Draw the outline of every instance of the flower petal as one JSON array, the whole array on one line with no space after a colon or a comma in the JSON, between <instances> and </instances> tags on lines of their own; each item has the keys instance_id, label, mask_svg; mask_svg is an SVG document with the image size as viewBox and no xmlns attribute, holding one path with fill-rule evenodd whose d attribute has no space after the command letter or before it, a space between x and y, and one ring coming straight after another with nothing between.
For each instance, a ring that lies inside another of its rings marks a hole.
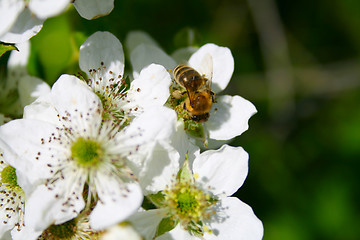
<instances>
[{"instance_id":1,"label":"flower petal","mask_svg":"<svg viewBox=\"0 0 360 240\"><path fill-rule=\"evenodd\" d=\"M181 48L172 53L171 56L177 63L183 63L187 62L190 58L198 49L198 48L190 46L190 47Z\"/></svg>"},{"instance_id":2,"label":"flower petal","mask_svg":"<svg viewBox=\"0 0 360 240\"><path fill-rule=\"evenodd\" d=\"M134 108L140 105L143 109L157 105L163 106L170 95L169 87L170 87L172 81L170 75L163 66L155 64L151 64L143 69L140 74L136 79L131 82L131 87L128 92L127 97L130 103L125 105L126 108Z\"/></svg>"},{"instance_id":3,"label":"flower petal","mask_svg":"<svg viewBox=\"0 0 360 240\"><path fill-rule=\"evenodd\" d=\"M166 185L168 185L179 170L179 154L169 143L161 141L155 144L155 147L147 154L147 158L144 165L140 168L140 172L138 175L139 181L141 185L144 190L144 195L155 193L161 190L165 189Z\"/></svg>"},{"instance_id":4,"label":"flower petal","mask_svg":"<svg viewBox=\"0 0 360 240\"><path fill-rule=\"evenodd\" d=\"M225 47L220 47L214 44L207 44L203 46L197 51L193 54L189 60L189 65L198 71L203 74L208 75L207 73L201 71L203 68L202 64L203 59L207 54L211 55L213 62L212 86L212 90L216 93L218 93L226 88L230 80L234 70L234 60L230 50Z\"/></svg>"},{"instance_id":5,"label":"flower petal","mask_svg":"<svg viewBox=\"0 0 360 240\"><path fill-rule=\"evenodd\" d=\"M43 20L39 19L32 15L29 9L25 8L18 17L16 21L12 26L10 30L5 34L0 36L0 41L1 41L9 43L20 43L28 40L35 35L41 30L43 22Z\"/></svg>"},{"instance_id":6,"label":"flower petal","mask_svg":"<svg viewBox=\"0 0 360 240\"><path fill-rule=\"evenodd\" d=\"M71 122L63 121L63 124L69 124L69 127L78 127L77 131L88 132L89 136L93 136L98 134L98 128L102 120L102 107L101 102L97 95L81 80L74 76L63 74L54 84L51 91L51 99L54 106L61 118L71 117Z\"/></svg>"},{"instance_id":7,"label":"flower petal","mask_svg":"<svg viewBox=\"0 0 360 240\"><path fill-rule=\"evenodd\" d=\"M164 217L165 212L164 209L153 209L155 210L150 210L138 212L133 215L128 219L133 225L136 230L143 236L145 240L152 240L154 237L156 233L157 228L160 222Z\"/></svg>"},{"instance_id":8,"label":"flower petal","mask_svg":"<svg viewBox=\"0 0 360 240\"><path fill-rule=\"evenodd\" d=\"M38 18L46 20L44 19L55 16L66 10L70 2L70 0L55 0L57 1L49 0L32 0L30 1L29 2L29 8L33 14L34 13Z\"/></svg>"},{"instance_id":9,"label":"flower petal","mask_svg":"<svg viewBox=\"0 0 360 240\"><path fill-rule=\"evenodd\" d=\"M189 232L182 228L180 224L178 224L175 228L168 232L155 239L158 240L199 240L199 238L192 235Z\"/></svg>"},{"instance_id":10,"label":"flower petal","mask_svg":"<svg viewBox=\"0 0 360 240\"><path fill-rule=\"evenodd\" d=\"M177 151L179 152L180 156L180 165L182 165L185 160L186 154L188 154L189 162L191 165L194 158L200 154L200 148L192 142L192 140L189 136L184 129L184 121L177 121L176 126L176 133L172 135L171 140L172 144Z\"/></svg>"},{"instance_id":11,"label":"flower petal","mask_svg":"<svg viewBox=\"0 0 360 240\"><path fill-rule=\"evenodd\" d=\"M141 240L143 239L134 229L130 224L126 223L122 223L113 226L107 229L103 235L102 233L101 240Z\"/></svg>"},{"instance_id":12,"label":"flower petal","mask_svg":"<svg viewBox=\"0 0 360 240\"><path fill-rule=\"evenodd\" d=\"M113 72L113 74L108 74L111 76L103 76L103 81L108 81L113 75L117 76L119 75L123 76L124 70L124 56L122 44L120 42L114 35L108 32L97 32L93 34L81 45L79 55L79 63L81 70L88 74L89 74L89 70L95 69L96 70L105 66L106 73Z\"/></svg>"},{"instance_id":13,"label":"flower petal","mask_svg":"<svg viewBox=\"0 0 360 240\"><path fill-rule=\"evenodd\" d=\"M47 159L51 159L51 154L54 154L50 150L41 143L41 139L48 139L52 133L56 132L56 126L43 121L18 119L20 120L14 120L0 127L0 141L4 142L1 146L5 161L17 169L18 183L23 190L27 193L31 192L33 185L51 176L47 167L46 166L47 161L41 161L41 158Z\"/></svg>"},{"instance_id":14,"label":"flower petal","mask_svg":"<svg viewBox=\"0 0 360 240\"><path fill-rule=\"evenodd\" d=\"M59 184L65 185L57 188L57 189L61 189L62 192L58 192L56 196L53 190L48 188L44 185L39 185L35 191L31 195L27 200L25 207L25 224L32 228L36 231L42 231L52 224L60 224L70 220L76 217L83 208L84 208L85 204L82 198L77 198L73 195L71 196L66 195L69 186L66 185L72 184L72 182L66 181L58 181L58 185ZM66 208L69 206L64 206L64 202L69 200L70 196L71 197L72 208ZM72 192L69 194L73 194Z\"/></svg>"},{"instance_id":15,"label":"flower petal","mask_svg":"<svg viewBox=\"0 0 360 240\"><path fill-rule=\"evenodd\" d=\"M15 22L18 16L23 10L25 6L25 4L23 0L4 0L0 1L0 23L1 21L0 28L0 37L8 31L12 26Z\"/></svg>"},{"instance_id":16,"label":"flower petal","mask_svg":"<svg viewBox=\"0 0 360 240\"><path fill-rule=\"evenodd\" d=\"M30 119L44 121L51 123L59 127L63 126L62 125L59 119L58 114L52 103L50 99L51 95L49 92L49 94L41 96L36 101L31 104L24 107L24 110L23 119Z\"/></svg>"},{"instance_id":17,"label":"flower petal","mask_svg":"<svg viewBox=\"0 0 360 240\"><path fill-rule=\"evenodd\" d=\"M251 207L234 197L228 197L221 200L223 205L221 206L224 211L219 213L220 218L225 218L223 222L212 222L211 224L212 234L206 233L205 232L204 239L213 240L219 239L234 240L261 240L263 236L264 231L262 222L257 218L253 211Z\"/></svg>"},{"instance_id":18,"label":"flower petal","mask_svg":"<svg viewBox=\"0 0 360 240\"><path fill-rule=\"evenodd\" d=\"M202 183L204 188L209 187L214 195L223 194L229 196L236 192L241 186L245 180L248 173L248 154L240 147L234 147L227 145L223 145L219 150L209 150L202 153L194 160L193 169L194 174L198 174L197 181Z\"/></svg>"},{"instance_id":19,"label":"flower petal","mask_svg":"<svg viewBox=\"0 0 360 240\"><path fill-rule=\"evenodd\" d=\"M125 189L116 188L112 190L111 194L105 194L101 191L98 190L99 200L90 215L90 224L93 229L98 230L102 230L110 226L123 221L136 212L141 205L143 199L143 195L140 186L136 183L127 183ZM107 186L103 186L101 187L117 186L113 183L114 179L109 179L112 177L103 175L101 180L105 183L110 184ZM96 189L99 189L98 185ZM108 191L104 191L108 193Z\"/></svg>"},{"instance_id":20,"label":"flower petal","mask_svg":"<svg viewBox=\"0 0 360 240\"><path fill-rule=\"evenodd\" d=\"M72 3L80 15L82 17L89 20L98 18L104 16L108 15L113 9L114 7L114 0L104 0L98 1L100 0L76 0Z\"/></svg>"},{"instance_id":21,"label":"flower petal","mask_svg":"<svg viewBox=\"0 0 360 240\"><path fill-rule=\"evenodd\" d=\"M25 41L25 42L17 44L16 45L19 51L12 51L9 58L8 63L8 68L9 70L13 68L16 68L12 70L15 71L16 71L17 68L19 68L19 66L26 67L30 53L30 41Z\"/></svg>"},{"instance_id":22,"label":"flower petal","mask_svg":"<svg viewBox=\"0 0 360 240\"><path fill-rule=\"evenodd\" d=\"M128 51L129 54L138 46L142 44L148 45L152 45L158 47L160 46L158 44L150 35L143 31L132 31L128 33L125 40L126 48L127 48L129 52Z\"/></svg>"},{"instance_id":23,"label":"flower petal","mask_svg":"<svg viewBox=\"0 0 360 240\"><path fill-rule=\"evenodd\" d=\"M162 65L167 69L173 69L177 65L175 61L161 49L159 47L152 45L141 44L132 51L130 57L131 62L133 69L133 74L134 78L138 77L141 70L151 64L154 63Z\"/></svg>"},{"instance_id":24,"label":"flower petal","mask_svg":"<svg viewBox=\"0 0 360 240\"><path fill-rule=\"evenodd\" d=\"M47 94L50 93L50 86L39 78L34 77L30 76L24 76L24 77L20 79L18 89L21 106L24 107L30 104L34 101L39 97Z\"/></svg>"},{"instance_id":25,"label":"flower petal","mask_svg":"<svg viewBox=\"0 0 360 240\"><path fill-rule=\"evenodd\" d=\"M15 229L12 230L11 235L13 240L21 240L25 239L30 240L34 240L38 239L38 238L42 233L42 231L36 231L28 226L23 226L20 232Z\"/></svg>"},{"instance_id":26,"label":"flower petal","mask_svg":"<svg viewBox=\"0 0 360 240\"><path fill-rule=\"evenodd\" d=\"M252 115L256 113L257 111L254 105L249 101L239 96L234 96L224 95L216 98L216 102L214 103L210 113L210 119L205 123L206 127L209 132L209 138L220 140L228 140L237 136L241 134L248 129L248 121Z\"/></svg>"},{"instance_id":27,"label":"flower petal","mask_svg":"<svg viewBox=\"0 0 360 240\"><path fill-rule=\"evenodd\" d=\"M2 210L0 213L0 219L2 220L0 223L0 239L4 239L7 240L7 239L11 240L11 236L10 234L12 227L13 229L16 222L14 222L14 219L10 218L9 220L11 221L5 221L5 219L8 219L6 215L7 213L7 211Z\"/></svg>"},{"instance_id":28,"label":"flower petal","mask_svg":"<svg viewBox=\"0 0 360 240\"><path fill-rule=\"evenodd\" d=\"M148 108L141 114L134 119L129 126L125 131L126 135L122 136L118 134L117 136L122 137L127 140L123 143L131 146L141 145L147 143L156 141L169 139L175 131L176 116L175 112L171 109L163 106L153 106L155 107Z\"/></svg>"}]
</instances>

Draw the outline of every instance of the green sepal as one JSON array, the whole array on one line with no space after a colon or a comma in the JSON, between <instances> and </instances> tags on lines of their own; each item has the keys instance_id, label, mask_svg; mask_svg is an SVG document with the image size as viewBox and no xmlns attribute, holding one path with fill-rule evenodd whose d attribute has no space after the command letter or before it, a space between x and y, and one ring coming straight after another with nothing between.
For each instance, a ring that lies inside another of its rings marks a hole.
<instances>
[{"instance_id":1,"label":"green sepal","mask_svg":"<svg viewBox=\"0 0 360 240\"><path fill-rule=\"evenodd\" d=\"M151 209L155 209L162 206L164 201L165 196L162 192L162 191L157 192L159 193L154 194L150 194L146 196L145 197L143 202L143 206L142 207L147 210Z\"/></svg>"},{"instance_id":2,"label":"green sepal","mask_svg":"<svg viewBox=\"0 0 360 240\"><path fill-rule=\"evenodd\" d=\"M188 120L184 121L184 127L188 134L196 138L201 138L202 140L205 136L204 128L202 123L198 123L192 120Z\"/></svg>"},{"instance_id":3,"label":"green sepal","mask_svg":"<svg viewBox=\"0 0 360 240\"><path fill-rule=\"evenodd\" d=\"M165 233L170 231L175 228L178 223L179 222L175 220L170 217L166 218L163 218L160 222L157 229L156 236L157 237L163 235Z\"/></svg>"},{"instance_id":4,"label":"green sepal","mask_svg":"<svg viewBox=\"0 0 360 240\"><path fill-rule=\"evenodd\" d=\"M6 43L0 42L0 57L5 53L8 51L15 50L19 51L17 47L13 44Z\"/></svg>"},{"instance_id":5,"label":"green sepal","mask_svg":"<svg viewBox=\"0 0 360 240\"><path fill-rule=\"evenodd\" d=\"M189 165L188 156L188 152L187 152L183 166L182 166L177 175L176 179L180 182L186 182L193 183L194 181L193 175Z\"/></svg>"}]
</instances>

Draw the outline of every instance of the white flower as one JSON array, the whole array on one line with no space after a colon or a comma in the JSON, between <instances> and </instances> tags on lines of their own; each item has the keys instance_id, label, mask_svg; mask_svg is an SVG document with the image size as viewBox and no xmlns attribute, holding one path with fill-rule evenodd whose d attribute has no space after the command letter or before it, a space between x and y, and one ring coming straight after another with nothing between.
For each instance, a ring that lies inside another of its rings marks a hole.
<instances>
[{"instance_id":1,"label":"white flower","mask_svg":"<svg viewBox=\"0 0 360 240\"><path fill-rule=\"evenodd\" d=\"M50 92L50 88L49 85L40 79L29 75L26 69L26 67L30 53L30 44L28 40L26 42L16 45L19 51L12 51L9 58L8 63L8 70L7 75L5 79L1 79L0 90L0 105L1 113L12 118L21 117L23 112L23 108L27 105L31 103L39 97L46 94ZM7 121L9 119L4 119Z\"/></svg>"},{"instance_id":2,"label":"white flower","mask_svg":"<svg viewBox=\"0 0 360 240\"><path fill-rule=\"evenodd\" d=\"M138 209L142 201L142 192L139 184L134 181L132 173L127 164L130 154L135 161L137 156L142 157L140 153L149 151L147 144L172 134L175 116L171 110L164 107L150 108L132 121L130 125L115 125L113 121L102 121L103 110L100 100L85 83L74 76L62 75L54 85L49 95L40 98L35 102L25 108L24 119L14 120L0 127L0 139L5 143L4 154L10 164L16 168L19 184L25 192L27 199L25 213L25 223L37 230L44 230L51 224L61 224L77 216L84 207L90 207L96 204L90 215L90 224L93 229L102 229L125 219ZM84 202L84 195L88 203Z\"/></svg>"},{"instance_id":3,"label":"white flower","mask_svg":"<svg viewBox=\"0 0 360 240\"><path fill-rule=\"evenodd\" d=\"M195 159L192 165L192 172L188 166L188 160L182 167L176 177L168 178L168 186L164 189L159 185L158 193L146 196L159 208L136 213L130 220L142 235L147 239L153 239L154 235L159 237L156 239L171 239L175 240L200 239L254 240L261 239L263 235L263 226L261 222L255 215L250 207L235 197L231 197L244 182L248 172L248 154L240 147L232 147L224 144L219 150L210 150L202 153Z\"/></svg>"},{"instance_id":4,"label":"white flower","mask_svg":"<svg viewBox=\"0 0 360 240\"><path fill-rule=\"evenodd\" d=\"M89 20L92 19L109 14L112 10L114 6L114 0L78 0L74 1L68 0L55 0L57 1L49 0L0 0L0 22L2 23L0 27L0 41L11 43L20 43L29 39L38 33L41 29L44 21L48 18L58 15L66 10L71 2L72 2L81 16Z\"/></svg>"},{"instance_id":5,"label":"white flower","mask_svg":"<svg viewBox=\"0 0 360 240\"><path fill-rule=\"evenodd\" d=\"M231 78L234 68L234 60L229 49L225 47L220 47L214 44L206 44L192 54L193 48L182 49L172 54L176 60L185 56L189 56L188 65L198 71L201 75L212 76L212 83L211 88L215 95L215 101L212 105L210 113L210 117L200 128L205 127L199 132L204 132L203 136L199 135L199 137L217 140L229 140L241 134L248 129L248 121L251 116L257 112L255 106L247 100L239 96L218 95L221 91L225 89ZM174 60L160 49L146 34L136 33L132 33L127 38L126 42L134 42L137 44L130 44L131 56L131 61L134 71L133 73L135 77L141 68L155 62L164 66L168 69L172 69L177 65L175 60ZM210 55L212 60L212 72L206 72L210 69L204 65L205 63L203 60L206 55ZM193 135L192 131L187 128L188 132ZM182 59L182 62L188 59Z\"/></svg>"},{"instance_id":6,"label":"white flower","mask_svg":"<svg viewBox=\"0 0 360 240\"><path fill-rule=\"evenodd\" d=\"M171 83L171 79L170 75L165 68L159 65L152 64L141 70L139 76L130 83L124 76L124 55L122 46L119 40L112 34L108 32L96 32L88 38L80 48L79 59L79 63L81 70L87 73L88 77L86 80L88 84L101 99L104 107L105 112L116 117L121 117L124 113L131 117L137 115L146 109L155 105L162 106L167 100L169 93L169 87Z\"/></svg>"}]
</instances>

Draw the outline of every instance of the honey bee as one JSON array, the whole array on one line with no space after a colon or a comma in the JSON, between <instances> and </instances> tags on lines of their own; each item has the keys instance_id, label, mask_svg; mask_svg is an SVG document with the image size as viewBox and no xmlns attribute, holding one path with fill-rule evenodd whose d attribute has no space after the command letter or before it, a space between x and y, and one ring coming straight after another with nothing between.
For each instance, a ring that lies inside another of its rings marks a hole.
<instances>
[{"instance_id":1,"label":"honey bee","mask_svg":"<svg viewBox=\"0 0 360 240\"><path fill-rule=\"evenodd\" d=\"M184 65L181 64L174 68L173 73L174 78L177 83L187 90L181 93L174 91L172 95L176 98L181 98L186 92L187 97L184 103L183 108L187 110L190 116L191 120L199 123L207 121L209 118L209 113L214 102L214 98L215 94L211 91L212 73L212 59L210 54L204 56L201 66L205 69L204 70L208 75L202 75L190 66Z\"/></svg>"}]
</instances>

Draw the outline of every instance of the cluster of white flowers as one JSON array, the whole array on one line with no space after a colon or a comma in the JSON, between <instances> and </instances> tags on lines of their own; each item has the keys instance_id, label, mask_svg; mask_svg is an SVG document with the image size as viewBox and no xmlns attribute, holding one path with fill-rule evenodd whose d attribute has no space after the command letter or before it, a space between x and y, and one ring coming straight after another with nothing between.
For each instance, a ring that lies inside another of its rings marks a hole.
<instances>
[{"instance_id":1,"label":"cluster of white flowers","mask_svg":"<svg viewBox=\"0 0 360 240\"><path fill-rule=\"evenodd\" d=\"M248 173L248 155L243 148L230 146L224 143L248 130L248 119L257 112L254 105L240 96L218 95L229 84L234 68L234 61L230 49L212 44L207 44L198 49L181 49L169 57L149 36L141 32L130 33L126 40L133 72L125 76L125 58L121 42L109 32L96 32L86 40L80 48L79 65L84 75L61 75L51 88L40 79L28 75L25 67L29 53L29 43L24 41L40 31L43 20L64 10L71 1L83 17L89 19L109 13L113 7L113 0L105 1L98 5L96 0L55 1L39 0L0 0L0 19L4 18L5 11L9 19L0 29L0 41L17 42L18 52L11 53L8 65L8 74L2 82L6 85L1 88L0 141L0 239L18 239L22 240L41 239L143 239L147 240L158 239L235 239L261 239L263 235L263 226L250 207L232 195L241 187ZM179 84L171 70L185 61L207 82L211 109L206 114L206 119L201 121L192 118L186 103L190 97L189 89Z\"/></svg>"}]
</instances>

